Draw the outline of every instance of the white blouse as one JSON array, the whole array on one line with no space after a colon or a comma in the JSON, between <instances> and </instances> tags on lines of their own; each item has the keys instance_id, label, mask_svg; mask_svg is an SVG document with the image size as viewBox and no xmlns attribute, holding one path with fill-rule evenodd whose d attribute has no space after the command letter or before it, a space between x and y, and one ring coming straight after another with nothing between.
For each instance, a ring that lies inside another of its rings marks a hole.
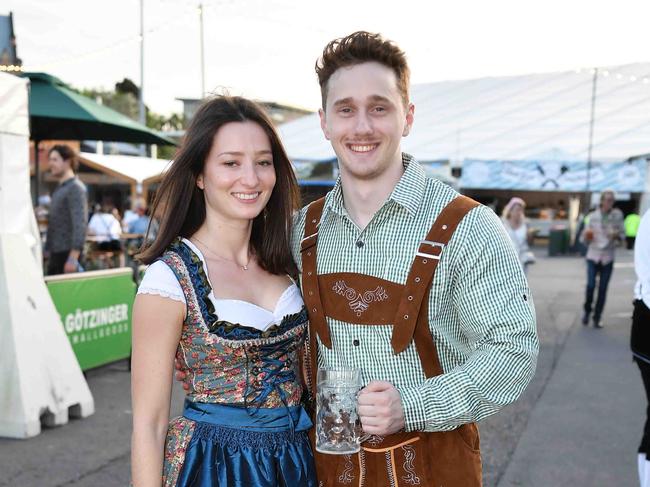
<instances>
[{"instance_id":1,"label":"white blouse","mask_svg":"<svg viewBox=\"0 0 650 487\"><path fill-rule=\"evenodd\" d=\"M188 245L199 257L211 288L209 296L219 320L243 324L264 331L272 326L280 323L285 316L299 312L303 305L302 297L297 286L293 283L285 290L278 300L273 311L268 310L250 302L236 299L223 299L215 297L212 284L209 277L208 270L204 257L198 248L187 239L183 239L184 243ZM163 296L186 304L184 293L174 273L168 265L161 261L156 261L148 267L138 289L138 294L151 294Z\"/></svg>"}]
</instances>

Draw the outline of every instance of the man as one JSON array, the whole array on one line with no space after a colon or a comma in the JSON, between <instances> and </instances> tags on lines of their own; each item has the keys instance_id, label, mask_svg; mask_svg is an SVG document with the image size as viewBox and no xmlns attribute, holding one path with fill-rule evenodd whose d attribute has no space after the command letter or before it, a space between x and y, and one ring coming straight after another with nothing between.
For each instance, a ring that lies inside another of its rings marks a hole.
<instances>
[{"instance_id":1,"label":"man","mask_svg":"<svg viewBox=\"0 0 650 487\"><path fill-rule=\"evenodd\" d=\"M472 424L518 398L534 373L538 344L532 300L520 264L501 223L491 210L457 194L452 188L426 176L423 168L409 155L402 153L400 143L413 126L415 109L409 101L409 71L403 51L377 35L361 31L328 43L316 67L322 93L321 128L337 154L341 178L324 199L303 210L295 223L293 251L301 272L302 291L310 316L312 349L317 348L319 367L359 367L366 385L359 395L359 413L364 432L372 435L357 456L316 455L319 478L325 485L353 485L384 486L401 484L470 487L482 484L477 428Z\"/></svg>"},{"instance_id":2,"label":"man","mask_svg":"<svg viewBox=\"0 0 650 487\"><path fill-rule=\"evenodd\" d=\"M640 487L650 487L650 338L650 210L645 212L638 228L636 244L634 251L634 265L637 279L634 291L635 296L631 336L631 347L634 359L640 370L646 395L646 419L641 442L638 451L638 467Z\"/></svg>"},{"instance_id":3,"label":"man","mask_svg":"<svg viewBox=\"0 0 650 487\"><path fill-rule=\"evenodd\" d=\"M47 271L48 275L77 272L80 266L79 261L85 240L86 228L88 219L86 186L75 176L76 162L76 156L73 150L65 145L56 145L49 150L49 171L59 182L51 197L51 201L47 233L46 249L49 253L49 258Z\"/></svg>"},{"instance_id":4,"label":"man","mask_svg":"<svg viewBox=\"0 0 650 487\"><path fill-rule=\"evenodd\" d=\"M143 200L139 199L134 206L134 215L128 223L127 229L129 233L145 235L149 226L150 219L146 212L146 206Z\"/></svg>"},{"instance_id":5,"label":"man","mask_svg":"<svg viewBox=\"0 0 650 487\"><path fill-rule=\"evenodd\" d=\"M641 218L639 214L633 211L625 217L624 222L624 226L626 241L626 248L630 250L634 249L635 240L638 230L640 224Z\"/></svg>"},{"instance_id":6,"label":"man","mask_svg":"<svg viewBox=\"0 0 650 487\"><path fill-rule=\"evenodd\" d=\"M606 190L601 193L599 208L590 214L581 238L588 246L586 255L587 271L587 280L585 300L583 307L582 323L587 327L592 311L593 298L598 278L598 294L595 307L593 309L593 327L602 328L601 320L606 298L608 285L612 272L616 246L618 242L624 240L623 223L623 214L618 208L614 208L615 194L612 190Z\"/></svg>"},{"instance_id":7,"label":"man","mask_svg":"<svg viewBox=\"0 0 650 487\"><path fill-rule=\"evenodd\" d=\"M356 485L375 487L406 485L473 487L482 485L478 431L474 422L496 412L519 396L533 376L538 348L533 303L522 268L501 222L492 211L462 196L439 181L427 177L421 165L400 149L401 138L407 136L413 124L415 108L408 100L409 71L403 51L378 35L361 31L328 43L316 68L322 92L321 127L338 156L340 178L326 197L303 209L294 221L293 250L309 315L311 360L307 358L307 386L314 395L316 368L360 367L365 386L359 394L358 410L364 432L370 436L357 455L326 455L315 452L319 480L323 486Z\"/></svg>"}]
</instances>

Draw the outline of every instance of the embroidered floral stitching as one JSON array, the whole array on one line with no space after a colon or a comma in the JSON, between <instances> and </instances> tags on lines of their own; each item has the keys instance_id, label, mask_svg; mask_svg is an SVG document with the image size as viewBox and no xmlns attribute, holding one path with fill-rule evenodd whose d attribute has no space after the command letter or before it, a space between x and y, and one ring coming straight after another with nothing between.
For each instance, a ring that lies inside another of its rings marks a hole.
<instances>
[{"instance_id":1,"label":"embroidered floral stitching","mask_svg":"<svg viewBox=\"0 0 650 487\"><path fill-rule=\"evenodd\" d=\"M378 446L384 439L384 437L377 435L369 435L371 436L367 439L367 443L374 447Z\"/></svg>"},{"instance_id":2,"label":"embroidered floral stitching","mask_svg":"<svg viewBox=\"0 0 650 487\"><path fill-rule=\"evenodd\" d=\"M338 476L338 482L346 484L351 483L354 478L352 474L353 469L353 465L350 454L344 456L345 460L345 464L343 472Z\"/></svg>"},{"instance_id":3,"label":"embroidered floral stitching","mask_svg":"<svg viewBox=\"0 0 650 487\"><path fill-rule=\"evenodd\" d=\"M403 466L406 473L402 478L407 484L412 485L420 485L421 481L415 472L414 460L416 455L415 450L412 445L406 445L402 447L405 459Z\"/></svg>"},{"instance_id":4,"label":"embroidered floral stitching","mask_svg":"<svg viewBox=\"0 0 650 487\"><path fill-rule=\"evenodd\" d=\"M349 301L349 305L358 317L367 310L372 302L378 302L388 299L388 295L385 289L381 286L377 286L377 289L365 291L363 294L358 292L353 288L349 287L343 280L338 280L331 289L336 293L344 297Z\"/></svg>"}]
</instances>

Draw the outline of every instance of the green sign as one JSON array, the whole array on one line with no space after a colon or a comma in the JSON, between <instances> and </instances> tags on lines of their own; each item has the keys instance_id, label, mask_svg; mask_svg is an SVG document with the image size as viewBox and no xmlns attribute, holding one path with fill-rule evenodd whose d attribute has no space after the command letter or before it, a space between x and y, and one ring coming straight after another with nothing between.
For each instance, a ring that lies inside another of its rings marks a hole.
<instances>
[{"instance_id":1,"label":"green sign","mask_svg":"<svg viewBox=\"0 0 650 487\"><path fill-rule=\"evenodd\" d=\"M131 315L135 292L135 285L132 279L132 271L127 268L102 271L95 271L46 277L46 284L82 370L88 369L129 357L131 353Z\"/></svg>"}]
</instances>

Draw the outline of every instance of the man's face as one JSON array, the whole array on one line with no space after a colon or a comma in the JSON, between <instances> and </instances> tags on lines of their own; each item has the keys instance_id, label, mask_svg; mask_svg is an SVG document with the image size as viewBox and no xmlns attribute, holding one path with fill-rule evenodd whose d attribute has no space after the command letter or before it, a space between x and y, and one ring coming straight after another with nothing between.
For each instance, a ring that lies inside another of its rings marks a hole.
<instances>
[{"instance_id":1,"label":"man's face","mask_svg":"<svg viewBox=\"0 0 650 487\"><path fill-rule=\"evenodd\" d=\"M70 166L69 163L64 160L57 150L53 150L55 151L51 151L48 158L49 170L53 177L57 178L61 178L65 173Z\"/></svg>"},{"instance_id":2,"label":"man's face","mask_svg":"<svg viewBox=\"0 0 650 487\"><path fill-rule=\"evenodd\" d=\"M331 143L339 161L341 173L351 179L372 180L379 177L394 164L402 165L400 139L408 134L413 122L414 106L405 107L397 86L396 76L391 69L375 62L368 62L338 69L329 79L325 110L320 110L321 126L325 136Z\"/></svg>"},{"instance_id":3,"label":"man's face","mask_svg":"<svg viewBox=\"0 0 650 487\"><path fill-rule=\"evenodd\" d=\"M601 210L606 213L607 213L612 209L615 202L615 198L614 195L608 192L608 193L603 194L601 198Z\"/></svg>"}]
</instances>

